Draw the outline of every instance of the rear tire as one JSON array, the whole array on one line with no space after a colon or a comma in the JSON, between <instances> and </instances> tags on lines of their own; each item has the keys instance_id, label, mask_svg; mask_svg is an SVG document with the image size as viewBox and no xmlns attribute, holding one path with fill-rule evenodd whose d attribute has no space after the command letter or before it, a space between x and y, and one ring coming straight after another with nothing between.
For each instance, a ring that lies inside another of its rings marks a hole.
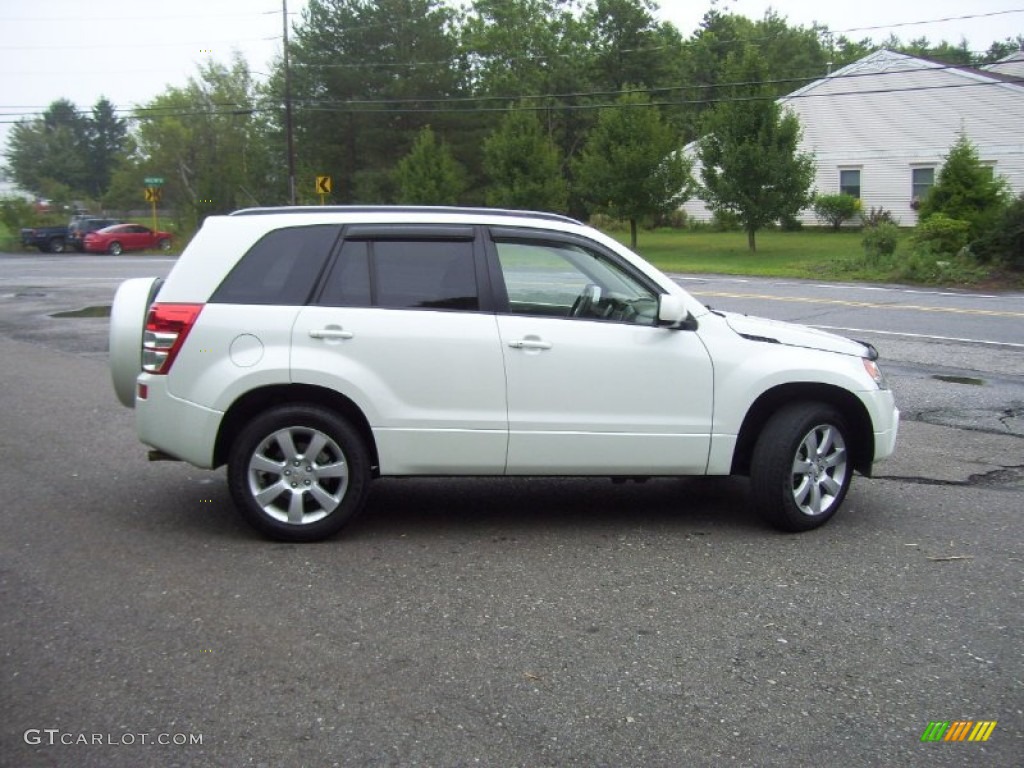
<instances>
[{"instance_id":1,"label":"rear tire","mask_svg":"<svg viewBox=\"0 0 1024 768\"><path fill-rule=\"evenodd\" d=\"M157 245L158 249L162 251L166 251L170 250L171 245L169 240L165 238L158 240Z\"/></svg>"},{"instance_id":2,"label":"rear tire","mask_svg":"<svg viewBox=\"0 0 1024 768\"><path fill-rule=\"evenodd\" d=\"M807 531L823 525L838 511L848 490L852 477L853 465L849 453L850 433L842 416L831 406L811 402L788 405L774 414L764 427L754 448L750 474L755 506L764 519L777 528L792 532Z\"/></svg>"},{"instance_id":3,"label":"rear tire","mask_svg":"<svg viewBox=\"0 0 1024 768\"><path fill-rule=\"evenodd\" d=\"M231 447L228 464L228 485L237 508L247 522L268 537L282 541L301 542L318 541L332 536L362 510L370 480L370 464L365 443L358 431L332 411L313 405L300 404L277 407L258 416L239 433Z\"/></svg>"},{"instance_id":4,"label":"rear tire","mask_svg":"<svg viewBox=\"0 0 1024 768\"><path fill-rule=\"evenodd\" d=\"M58 237L56 238L51 238L47 244L47 252L58 254L65 252L65 239Z\"/></svg>"}]
</instances>

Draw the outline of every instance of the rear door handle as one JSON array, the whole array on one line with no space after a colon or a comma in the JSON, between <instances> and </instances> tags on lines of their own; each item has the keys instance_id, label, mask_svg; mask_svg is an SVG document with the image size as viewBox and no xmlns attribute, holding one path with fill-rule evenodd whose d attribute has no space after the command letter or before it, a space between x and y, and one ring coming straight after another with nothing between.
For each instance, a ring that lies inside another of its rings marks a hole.
<instances>
[{"instance_id":1,"label":"rear door handle","mask_svg":"<svg viewBox=\"0 0 1024 768\"><path fill-rule=\"evenodd\" d=\"M316 339L350 339L354 337L354 334L339 327L329 327L320 329L310 329L309 336Z\"/></svg>"},{"instance_id":2,"label":"rear door handle","mask_svg":"<svg viewBox=\"0 0 1024 768\"><path fill-rule=\"evenodd\" d=\"M512 348L523 349L548 350L552 348L552 343L538 339L526 338L528 339L512 340L507 343Z\"/></svg>"}]
</instances>

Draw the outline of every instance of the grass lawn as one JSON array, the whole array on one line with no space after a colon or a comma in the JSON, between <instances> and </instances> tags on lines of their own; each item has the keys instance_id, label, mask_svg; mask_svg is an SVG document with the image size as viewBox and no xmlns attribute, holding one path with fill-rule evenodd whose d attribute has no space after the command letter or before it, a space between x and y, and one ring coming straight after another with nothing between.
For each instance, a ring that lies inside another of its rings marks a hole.
<instances>
[{"instance_id":1,"label":"grass lawn","mask_svg":"<svg viewBox=\"0 0 1024 768\"><path fill-rule=\"evenodd\" d=\"M640 231L638 235L638 251L646 259L665 271L689 273L710 273L788 277L825 277L848 271L851 264L865 254L861 244L862 234L856 231L836 232L812 229L793 232L767 230L757 233L757 253L749 252L746 234L742 232L719 232L704 230L659 229ZM611 232L611 236L629 245L629 232Z\"/></svg>"},{"instance_id":2,"label":"grass lawn","mask_svg":"<svg viewBox=\"0 0 1024 768\"><path fill-rule=\"evenodd\" d=\"M941 260L913 254L910 240L913 230L904 229L896 255L872 261L866 257L862 244L863 233L856 230L835 231L816 228L807 228L796 232L765 230L756 233L757 253L749 252L745 233L678 229L641 230L638 234L638 250L641 255L664 271L680 273L705 273L844 281L860 281L920 284L951 287L982 286L990 290L1021 290L1024 286L1024 274L994 271L984 266L957 259ZM624 244L629 245L629 232L617 231L608 233Z\"/></svg>"}]
</instances>

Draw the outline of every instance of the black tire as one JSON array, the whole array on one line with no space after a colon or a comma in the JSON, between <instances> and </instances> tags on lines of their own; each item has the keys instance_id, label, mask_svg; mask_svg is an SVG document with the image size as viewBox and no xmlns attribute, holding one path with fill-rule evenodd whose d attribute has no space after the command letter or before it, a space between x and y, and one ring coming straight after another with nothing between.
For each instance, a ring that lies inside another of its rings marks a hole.
<instances>
[{"instance_id":1,"label":"black tire","mask_svg":"<svg viewBox=\"0 0 1024 768\"><path fill-rule=\"evenodd\" d=\"M65 239L60 237L50 238L47 244L47 252L58 254L65 251Z\"/></svg>"},{"instance_id":2,"label":"black tire","mask_svg":"<svg viewBox=\"0 0 1024 768\"><path fill-rule=\"evenodd\" d=\"M161 238L157 243L157 248L162 251L166 251L170 250L171 245L170 240L166 238Z\"/></svg>"},{"instance_id":3,"label":"black tire","mask_svg":"<svg viewBox=\"0 0 1024 768\"><path fill-rule=\"evenodd\" d=\"M853 466L849 452L850 434L843 418L834 408L821 403L807 402L788 405L776 412L765 425L756 443L752 458L750 475L755 506L764 519L777 528L792 532L807 531L823 525L838 511L848 490L852 478Z\"/></svg>"},{"instance_id":4,"label":"black tire","mask_svg":"<svg viewBox=\"0 0 1024 768\"><path fill-rule=\"evenodd\" d=\"M117 256L122 253L122 245L118 241L114 241L109 244L108 248L108 252L110 255Z\"/></svg>"},{"instance_id":5,"label":"black tire","mask_svg":"<svg viewBox=\"0 0 1024 768\"><path fill-rule=\"evenodd\" d=\"M333 412L315 405L298 404L274 408L253 419L236 438L231 448L228 463L228 485L236 506L246 521L265 535L281 541L303 542L318 541L332 536L362 510L370 480L370 464L364 439L348 422ZM314 455L305 455L315 440Z\"/></svg>"}]
</instances>

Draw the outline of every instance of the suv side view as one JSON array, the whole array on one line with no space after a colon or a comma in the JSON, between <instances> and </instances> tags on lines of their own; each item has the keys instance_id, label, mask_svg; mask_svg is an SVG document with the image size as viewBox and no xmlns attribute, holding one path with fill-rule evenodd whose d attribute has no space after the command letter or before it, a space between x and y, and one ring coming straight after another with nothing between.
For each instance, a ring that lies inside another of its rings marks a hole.
<instances>
[{"instance_id":1,"label":"suv side view","mask_svg":"<svg viewBox=\"0 0 1024 768\"><path fill-rule=\"evenodd\" d=\"M152 277L127 280L118 290L111 313L111 371L118 398L136 411L137 433L154 458L176 458L207 469L226 465L229 489L240 514L265 535L282 540L311 541L331 536L363 508L372 478L419 475L566 475L628 477L737 474L750 476L754 504L769 523L789 531L809 530L829 520L841 506L855 470L865 474L895 449L899 413L869 345L799 326L709 310L665 275L614 240L573 220L552 214L484 209L400 207L247 209L207 220L164 281Z\"/></svg>"}]
</instances>

